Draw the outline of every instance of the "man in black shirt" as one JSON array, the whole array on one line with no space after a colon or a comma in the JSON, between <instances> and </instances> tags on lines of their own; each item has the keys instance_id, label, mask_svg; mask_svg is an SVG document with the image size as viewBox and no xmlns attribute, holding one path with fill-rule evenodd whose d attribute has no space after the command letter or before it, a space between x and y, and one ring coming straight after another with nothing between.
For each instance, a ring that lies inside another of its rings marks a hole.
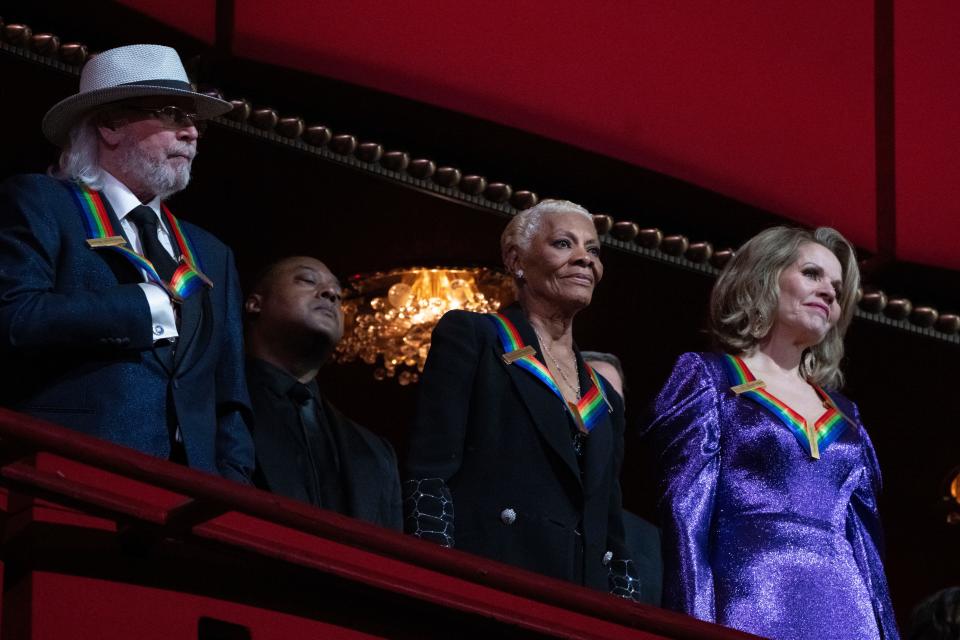
<instances>
[{"instance_id":1,"label":"man in black shirt","mask_svg":"<svg viewBox=\"0 0 960 640\"><path fill-rule=\"evenodd\" d=\"M321 396L316 380L318 371L343 336L343 320L340 283L323 263L310 257L288 257L273 264L258 279L245 304L248 322L246 340L248 385L255 417L253 432L256 454L255 484L267 490L399 531L402 527L401 501L396 456L388 441L346 418Z\"/></svg>"}]
</instances>

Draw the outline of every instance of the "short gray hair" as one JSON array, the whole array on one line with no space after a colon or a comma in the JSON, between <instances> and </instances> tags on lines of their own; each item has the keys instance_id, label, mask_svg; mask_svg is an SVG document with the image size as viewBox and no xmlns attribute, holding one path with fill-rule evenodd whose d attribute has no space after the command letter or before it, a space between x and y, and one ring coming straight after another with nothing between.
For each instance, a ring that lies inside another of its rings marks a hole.
<instances>
[{"instance_id":1,"label":"short gray hair","mask_svg":"<svg viewBox=\"0 0 960 640\"><path fill-rule=\"evenodd\" d=\"M837 299L840 309L840 318L820 343L807 349L803 355L800 371L805 378L830 390L843 386L843 375L839 368L844 352L843 339L854 315L860 276L853 246L836 230L826 227L809 230L779 226L764 230L746 242L724 268L714 286L710 301L710 319L713 336L721 348L731 354L750 353L772 328L779 302L779 278L784 269L796 260L800 246L807 243L821 244L837 257L842 269L842 283Z\"/></svg>"},{"instance_id":2,"label":"short gray hair","mask_svg":"<svg viewBox=\"0 0 960 640\"><path fill-rule=\"evenodd\" d=\"M82 182L92 189L97 190L102 189L104 180L103 171L99 163L99 135L97 129L99 114L88 114L80 119L71 129L69 133L69 141L61 152L58 165L50 168L49 174L59 179Z\"/></svg>"},{"instance_id":3,"label":"short gray hair","mask_svg":"<svg viewBox=\"0 0 960 640\"><path fill-rule=\"evenodd\" d=\"M501 236L501 254L505 264L507 260L507 255L510 249L516 247L522 252L529 248L533 239L538 232L544 216L548 215L572 213L582 215L593 224L593 216L583 207L570 201L553 199L545 199L535 205L516 214L507 225Z\"/></svg>"},{"instance_id":4,"label":"short gray hair","mask_svg":"<svg viewBox=\"0 0 960 640\"><path fill-rule=\"evenodd\" d=\"M611 353L592 351L581 351L581 356L584 361L588 363L593 362L601 362L611 365L617 372L620 377L622 390L626 391L626 380L621 361L617 356Z\"/></svg>"}]
</instances>

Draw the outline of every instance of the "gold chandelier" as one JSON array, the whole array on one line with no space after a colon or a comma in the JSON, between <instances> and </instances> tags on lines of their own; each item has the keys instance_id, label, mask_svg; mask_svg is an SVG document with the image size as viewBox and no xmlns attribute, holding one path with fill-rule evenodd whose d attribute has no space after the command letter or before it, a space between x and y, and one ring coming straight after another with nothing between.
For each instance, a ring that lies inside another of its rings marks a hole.
<instances>
[{"instance_id":1,"label":"gold chandelier","mask_svg":"<svg viewBox=\"0 0 960 640\"><path fill-rule=\"evenodd\" d=\"M954 525L960 525L960 465L949 472L944 484L945 488L943 498L947 514L947 523Z\"/></svg>"},{"instance_id":2,"label":"gold chandelier","mask_svg":"<svg viewBox=\"0 0 960 640\"><path fill-rule=\"evenodd\" d=\"M358 359L370 365L378 365L374 371L375 379L382 380L395 377L401 386L415 383L423 369L430 347L432 331L441 316L448 311L456 309L484 313L493 312L514 300L516 293L512 279L501 272L485 268L407 268L350 277L343 305L345 326L344 337L336 349L334 357L337 362L350 362Z\"/></svg>"}]
</instances>

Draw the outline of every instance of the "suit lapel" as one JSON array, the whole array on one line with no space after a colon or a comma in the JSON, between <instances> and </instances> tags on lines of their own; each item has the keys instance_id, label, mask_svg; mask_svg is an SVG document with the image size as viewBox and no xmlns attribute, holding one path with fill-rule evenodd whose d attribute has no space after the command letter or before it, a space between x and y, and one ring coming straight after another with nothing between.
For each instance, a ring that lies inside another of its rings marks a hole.
<instances>
[{"instance_id":1,"label":"suit lapel","mask_svg":"<svg viewBox=\"0 0 960 640\"><path fill-rule=\"evenodd\" d=\"M204 286L200 290L189 296L179 306L180 315L179 342L175 355L174 369L178 371L185 370L195 360L194 356L203 345L208 343L212 329L212 310L209 290ZM180 249L174 240L175 236L165 216L161 216L161 222L166 230L177 252L177 261L181 260Z\"/></svg>"},{"instance_id":2,"label":"suit lapel","mask_svg":"<svg viewBox=\"0 0 960 640\"><path fill-rule=\"evenodd\" d=\"M212 327L209 321L211 311L210 307L209 292L204 288L185 299L180 305L180 338L173 367L177 370L186 369L187 354L193 354L199 346L208 342ZM203 332L205 338L200 340L195 339Z\"/></svg>"},{"instance_id":3,"label":"suit lapel","mask_svg":"<svg viewBox=\"0 0 960 640\"><path fill-rule=\"evenodd\" d=\"M102 200L104 204L109 218L114 229L120 233L129 245L130 243L129 239L116 213L112 207L112 205L107 197L103 196Z\"/></svg>"},{"instance_id":4,"label":"suit lapel","mask_svg":"<svg viewBox=\"0 0 960 640\"><path fill-rule=\"evenodd\" d=\"M116 252L102 249L95 250L90 249L105 262L116 278L118 283L124 284L142 282L144 277L141 272L127 260L120 256ZM104 195L101 199L114 230L120 233L130 246L130 241L108 199Z\"/></svg>"},{"instance_id":5,"label":"suit lapel","mask_svg":"<svg viewBox=\"0 0 960 640\"><path fill-rule=\"evenodd\" d=\"M369 483L379 479L379 475L370 467L371 453L367 444L356 431L345 424L343 416L329 404L323 397L321 403L333 440L339 463L340 477L346 515L372 522L380 521L379 512L382 501L377 490L369 487ZM370 500L376 494L377 500Z\"/></svg>"},{"instance_id":6,"label":"suit lapel","mask_svg":"<svg viewBox=\"0 0 960 640\"><path fill-rule=\"evenodd\" d=\"M512 381L529 412L535 425L545 440L570 470L578 483L582 483L579 466L573 447L569 423L570 417L562 399L532 374L513 364L504 364ZM532 347L537 351L536 358L543 364L543 358L536 335L519 306L514 305L502 312L512 321L525 344ZM502 354L504 348L498 344L496 348L498 354Z\"/></svg>"},{"instance_id":7,"label":"suit lapel","mask_svg":"<svg viewBox=\"0 0 960 640\"><path fill-rule=\"evenodd\" d=\"M602 416L594 425L589 435L586 439L584 453L585 484L584 491L588 496L593 493L599 488L604 486L605 472L612 458L612 450L614 445L611 413L605 401ZM592 387L593 381L587 372L586 367L579 350L574 347L578 365L580 389L587 390ZM609 393L608 388L600 388L601 393Z\"/></svg>"}]
</instances>

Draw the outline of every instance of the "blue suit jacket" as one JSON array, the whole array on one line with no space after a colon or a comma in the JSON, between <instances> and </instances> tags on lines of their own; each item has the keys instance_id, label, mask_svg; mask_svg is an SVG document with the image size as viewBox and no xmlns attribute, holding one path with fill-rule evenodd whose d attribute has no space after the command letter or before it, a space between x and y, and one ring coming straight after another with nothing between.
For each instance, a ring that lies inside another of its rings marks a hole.
<instances>
[{"instance_id":1,"label":"blue suit jacket","mask_svg":"<svg viewBox=\"0 0 960 640\"><path fill-rule=\"evenodd\" d=\"M191 295L181 309L181 336L173 363L154 353L151 316L146 297L138 284L143 280L139 271L115 253L88 247L82 217L65 183L43 175L22 175L0 183L0 349L4 363L1 369L0 404L164 459L170 455L169 417L179 425L190 466L242 482L249 482L253 466L253 447L247 426L250 413L244 375L240 292L231 251L212 235L188 223L182 223L214 287ZM116 230L122 228L110 210Z\"/></svg>"}]
</instances>

